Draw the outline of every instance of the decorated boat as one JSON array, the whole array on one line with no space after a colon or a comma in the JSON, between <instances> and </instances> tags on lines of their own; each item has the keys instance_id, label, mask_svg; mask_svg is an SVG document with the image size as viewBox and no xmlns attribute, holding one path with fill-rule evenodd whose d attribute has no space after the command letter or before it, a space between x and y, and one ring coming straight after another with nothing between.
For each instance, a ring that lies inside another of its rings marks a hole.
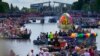
<instances>
[{"instance_id":1,"label":"decorated boat","mask_svg":"<svg viewBox=\"0 0 100 56\"><path fill-rule=\"evenodd\" d=\"M87 46L88 45L93 45L94 44L95 45L97 33L90 31L87 29L88 30L83 29L80 27L75 28L73 23L72 18L68 13L64 13L60 18L59 21L58 26L61 30L60 32L59 30L59 34L58 32L56 37L60 40L63 39L64 40L68 43L75 43L72 45L78 45L85 42ZM55 38L54 34L55 35L56 34L51 33L47 35L49 36L48 37L46 40L45 35L47 34L44 34L44 37L40 37L40 39L35 40L32 42L36 45L44 45L44 44L48 45L52 45L54 43L52 43ZM61 48L60 45L59 48Z\"/></svg>"}]
</instances>

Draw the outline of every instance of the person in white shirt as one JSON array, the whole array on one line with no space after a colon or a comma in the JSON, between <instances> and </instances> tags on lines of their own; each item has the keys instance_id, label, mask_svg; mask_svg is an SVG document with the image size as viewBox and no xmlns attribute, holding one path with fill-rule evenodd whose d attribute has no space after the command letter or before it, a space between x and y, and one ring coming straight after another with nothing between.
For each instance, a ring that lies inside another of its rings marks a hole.
<instances>
[{"instance_id":1,"label":"person in white shirt","mask_svg":"<svg viewBox=\"0 0 100 56\"><path fill-rule=\"evenodd\" d=\"M43 54L44 52L42 48L40 48L39 55L40 56L45 56Z\"/></svg>"},{"instance_id":2,"label":"person in white shirt","mask_svg":"<svg viewBox=\"0 0 100 56\"><path fill-rule=\"evenodd\" d=\"M84 56L90 56L90 54L87 49L84 53Z\"/></svg>"},{"instance_id":3,"label":"person in white shirt","mask_svg":"<svg viewBox=\"0 0 100 56\"><path fill-rule=\"evenodd\" d=\"M27 55L30 56L34 56L34 50L30 50L32 51Z\"/></svg>"},{"instance_id":4,"label":"person in white shirt","mask_svg":"<svg viewBox=\"0 0 100 56\"><path fill-rule=\"evenodd\" d=\"M43 56L50 56L50 52L49 54L48 50L44 50Z\"/></svg>"}]
</instances>

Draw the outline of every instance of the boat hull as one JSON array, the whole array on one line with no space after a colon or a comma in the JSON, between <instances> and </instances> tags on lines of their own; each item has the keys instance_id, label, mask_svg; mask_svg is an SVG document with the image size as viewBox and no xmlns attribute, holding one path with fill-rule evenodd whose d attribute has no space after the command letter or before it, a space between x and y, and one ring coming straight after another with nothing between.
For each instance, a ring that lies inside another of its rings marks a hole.
<instances>
[{"instance_id":1,"label":"boat hull","mask_svg":"<svg viewBox=\"0 0 100 56\"><path fill-rule=\"evenodd\" d=\"M21 35L18 37L12 37L10 38L11 37L7 38L3 38L6 39L30 39L30 35L32 34L23 34L25 35Z\"/></svg>"}]
</instances>

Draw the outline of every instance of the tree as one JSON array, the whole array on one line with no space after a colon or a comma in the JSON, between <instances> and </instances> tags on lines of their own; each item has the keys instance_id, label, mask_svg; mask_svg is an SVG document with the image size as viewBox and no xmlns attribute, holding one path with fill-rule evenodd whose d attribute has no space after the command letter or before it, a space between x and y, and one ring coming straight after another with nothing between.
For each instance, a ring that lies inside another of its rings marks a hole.
<instances>
[{"instance_id":1,"label":"tree","mask_svg":"<svg viewBox=\"0 0 100 56\"><path fill-rule=\"evenodd\" d=\"M12 3L10 6L10 12L14 12L14 8Z\"/></svg>"},{"instance_id":2,"label":"tree","mask_svg":"<svg viewBox=\"0 0 100 56\"><path fill-rule=\"evenodd\" d=\"M84 4L84 0L78 0L78 1L73 3L72 8L72 9L77 10L81 10Z\"/></svg>"},{"instance_id":3,"label":"tree","mask_svg":"<svg viewBox=\"0 0 100 56\"><path fill-rule=\"evenodd\" d=\"M72 9L77 10L83 10L87 11L88 10L93 11L100 12L100 0L78 0L78 1L73 3L72 8Z\"/></svg>"},{"instance_id":4,"label":"tree","mask_svg":"<svg viewBox=\"0 0 100 56\"><path fill-rule=\"evenodd\" d=\"M14 9L16 13L17 12L21 10L18 9L20 8L16 6Z\"/></svg>"},{"instance_id":5,"label":"tree","mask_svg":"<svg viewBox=\"0 0 100 56\"><path fill-rule=\"evenodd\" d=\"M91 10L92 11L100 13L100 0L92 0L90 4Z\"/></svg>"},{"instance_id":6,"label":"tree","mask_svg":"<svg viewBox=\"0 0 100 56\"><path fill-rule=\"evenodd\" d=\"M3 1L1 0L0 0L1 3Z\"/></svg>"},{"instance_id":7,"label":"tree","mask_svg":"<svg viewBox=\"0 0 100 56\"><path fill-rule=\"evenodd\" d=\"M80 10L81 10L84 4L84 0L78 0L78 5Z\"/></svg>"},{"instance_id":8,"label":"tree","mask_svg":"<svg viewBox=\"0 0 100 56\"><path fill-rule=\"evenodd\" d=\"M9 11L9 7L8 3L2 2L0 2L0 13L5 13Z\"/></svg>"},{"instance_id":9,"label":"tree","mask_svg":"<svg viewBox=\"0 0 100 56\"><path fill-rule=\"evenodd\" d=\"M95 10L98 12L100 12L100 0L96 0L95 3Z\"/></svg>"},{"instance_id":10,"label":"tree","mask_svg":"<svg viewBox=\"0 0 100 56\"><path fill-rule=\"evenodd\" d=\"M11 6L11 10L15 9L14 8L12 3Z\"/></svg>"},{"instance_id":11,"label":"tree","mask_svg":"<svg viewBox=\"0 0 100 56\"><path fill-rule=\"evenodd\" d=\"M74 2L72 6L72 9L75 10L80 10L79 5L79 3L78 2Z\"/></svg>"},{"instance_id":12,"label":"tree","mask_svg":"<svg viewBox=\"0 0 100 56\"><path fill-rule=\"evenodd\" d=\"M19 9L19 7L15 6L14 7L12 3L10 6L10 12L12 13L21 11Z\"/></svg>"},{"instance_id":13,"label":"tree","mask_svg":"<svg viewBox=\"0 0 100 56\"><path fill-rule=\"evenodd\" d=\"M24 7L20 10L23 12L29 12L29 9L25 7Z\"/></svg>"},{"instance_id":14,"label":"tree","mask_svg":"<svg viewBox=\"0 0 100 56\"><path fill-rule=\"evenodd\" d=\"M89 4L90 2L90 0L85 0L83 1L85 4Z\"/></svg>"},{"instance_id":15,"label":"tree","mask_svg":"<svg viewBox=\"0 0 100 56\"><path fill-rule=\"evenodd\" d=\"M89 4L84 4L82 8L82 10L87 11L91 10L90 9Z\"/></svg>"}]
</instances>

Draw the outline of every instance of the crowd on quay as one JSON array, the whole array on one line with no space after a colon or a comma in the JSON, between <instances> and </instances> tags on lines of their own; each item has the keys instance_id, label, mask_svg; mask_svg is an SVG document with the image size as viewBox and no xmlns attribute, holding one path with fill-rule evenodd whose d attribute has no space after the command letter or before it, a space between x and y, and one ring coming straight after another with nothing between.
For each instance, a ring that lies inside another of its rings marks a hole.
<instances>
[{"instance_id":1,"label":"crowd on quay","mask_svg":"<svg viewBox=\"0 0 100 56\"><path fill-rule=\"evenodd\" d=\"M40 47L40 51L38 55L39 56L98 56L96 48L96 45L92 43L96 42L95 41L95 40L96 39L91 40L94 41L94 42L92 42L90 43L94 45L88 45L87 42L88 44L87 40L85 40L82 42L78 44L77 44L75 40L77 38L74 39L67 37L64 36L66 36L71 35L69 34L73 32L82 33L87 33L88 32L89 33L93 30L88 29L90 30L85 30L79 27L73 30L69 30L67 35L65 31L61 31L57 32L57 31L53 34L52 32L48 33L42 33L42 31L40 35L37 39L37 40L41 40L46 41L44 46L41 48ZM46 53L49 55L45 55L45 51ZM64 37L66 37L65 38L61 38Z\"/></svg>"},{"instance_id":2,"label":"crowd on quay","mask_svg":"<svg viewBox=\"0 0 100 56\"><path fill-rule=\"evenodd\" d=\"M20 38L18 37L22 34L30 34L31 32L32 31L28 31L24 26L24 24L25 20L20 18L13 18L15 17L11 18L13 17L10 17L0 20L0 37L3 38Z\"/></svg>"},{"instance_id":3,"label":"crowd on quay","mask_svg":"<svg viewBox=\"0 0 100 56\"><path fill-rule=\"evenodd\" d=\"M77 17L79 18L75 17L77 18L73 18L74 23L78 25L85 25L92 26L96 26L100 25L100 20L98 20L94 18L87 18L79 17L81 18Z\"/></svg>"}]
</instances>

